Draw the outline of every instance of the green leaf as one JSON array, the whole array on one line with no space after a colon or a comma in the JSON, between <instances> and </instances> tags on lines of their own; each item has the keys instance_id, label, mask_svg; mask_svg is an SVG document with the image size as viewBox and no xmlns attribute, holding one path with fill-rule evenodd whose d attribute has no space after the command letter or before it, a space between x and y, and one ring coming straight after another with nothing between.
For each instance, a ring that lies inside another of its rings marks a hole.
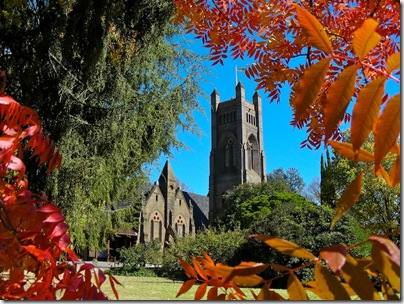
<instances>
[{"instance_id":1,"label":"green leaf","mask_svg":"<svg viewBox=\"0 0 404 304\"><path fill-rule=\"evenodd\" d=\"M381 39L381 36L375 31L379 24L376 20L370 18L365 20L361 27L354 32L353 37L353 46L355 53L359 58L361 60L367 55L370 50L374 48Z\"/></svg>"}]
</instances>

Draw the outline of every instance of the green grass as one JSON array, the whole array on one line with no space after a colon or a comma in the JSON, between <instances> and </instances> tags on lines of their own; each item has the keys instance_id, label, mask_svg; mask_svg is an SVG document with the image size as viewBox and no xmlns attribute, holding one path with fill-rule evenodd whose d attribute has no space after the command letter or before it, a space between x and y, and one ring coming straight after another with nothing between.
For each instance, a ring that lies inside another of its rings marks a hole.
<instances>
[{"instance_id":1,"label":"green grass","mask_svg":"<svg viewBox=\"0 0 404 304\"><path fill-rule=\"evenodd\" d=\"M180 289L182 282L174 281L165 278L155 277L137 277L115 276L124 286L117 286L117 290L119 294L119 300L194 300L195 292L198 286L194 285L188 292L176 298L176 295ZM107 294L110 299L115 299L112 290L109 285L108 281L103 284L103 291ZM249 288L241 288L246 295L246 300L253 300L253 297ZM286 299L288 297L286 290L278 290L274 290ZM254 288L255 295L259 293L259 289ZM309 294L310 298L315 299L316 297L311 295ZM206 293L203 299L206 299Z\"/></svg>"}]
</instances>

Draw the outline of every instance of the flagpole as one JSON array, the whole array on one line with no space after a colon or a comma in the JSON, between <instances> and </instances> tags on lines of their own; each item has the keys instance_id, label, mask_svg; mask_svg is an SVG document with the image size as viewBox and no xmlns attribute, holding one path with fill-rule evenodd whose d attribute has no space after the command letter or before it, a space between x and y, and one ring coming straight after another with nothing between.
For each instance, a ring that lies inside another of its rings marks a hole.
<instances>
[{"instance_id":1,"label":"flagpole","mask_svg":"<svg viewBox=\"0 0 404 304\"><path fill-rule=\"evenodd\" d=\"M238 72L237 68L237 64L235 67L235 86L237 86L238 82L237 72Z\"/></svg>"}]
</instances>

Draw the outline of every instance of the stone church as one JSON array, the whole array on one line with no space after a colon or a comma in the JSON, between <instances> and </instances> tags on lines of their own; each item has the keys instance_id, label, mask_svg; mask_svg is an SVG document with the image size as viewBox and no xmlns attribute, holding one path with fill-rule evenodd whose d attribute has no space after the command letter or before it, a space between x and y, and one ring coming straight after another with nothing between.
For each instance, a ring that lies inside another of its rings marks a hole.
<instances>
[{"instance_id":1,"label":"stone church","mask_svg":"<svg viewBox=\"0 0 404 304\"><path fill-rule=\"evenodd\" d=\"M158 238L164 243L172 239L195 234L195 232L224 215L223 194L228 190L238 185L246 183L258 183L264 181L266 177L265 162L265 157L263 149L262 110L261 98L256 91L252 98L252 103L246 100L244 86L239 82L236 87L236 97L221 103L219 94L215 89L211 95L211 145L209 186L208 197L184 191L180 187L168 160L165 165L158 180L147 195L140 217L140 224L137 241L147 243Z\"/></svg>"}]
</instances>

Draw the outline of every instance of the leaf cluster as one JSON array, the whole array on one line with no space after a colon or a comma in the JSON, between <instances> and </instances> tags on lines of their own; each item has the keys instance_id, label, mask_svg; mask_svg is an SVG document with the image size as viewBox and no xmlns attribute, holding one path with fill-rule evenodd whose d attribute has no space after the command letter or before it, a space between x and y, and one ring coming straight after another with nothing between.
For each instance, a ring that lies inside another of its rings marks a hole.
<instances>
[{"instance_id":1,"label":"leaf cluster","mask_svg":"<svg viewBox=\"0 0 404 304\"><path fill-rule=\"evenodd\" d=\"M67 233L68 227L65 222L65 218L56 204L48 200L45 194L39 195L30 190L26 176L26 167L23 161L24 154L29 152L32 158L36 158L39 165L47 168L48 173L60 166L61 158L59 151L55 151L55 146L45 134L42 129L37 113L30 108L22 106L9 96L0 92L0 113L2 129L0 140L0 190L1 194L0 211L0 240L2 245L0 255L0 270L3 274L0 280L0 298L10 300L26 299L31 300L56 300L58 295L63 300L85 299L102 300L108 299L100 289L106 278L102 271L96 271L93 265L85 264L76 270L75 264L78 259L74 251L70 248L71 240ZM115 278L110 276L110 283L118 299L114 284L119 283Z\"/></svg>"}]
</instances>

